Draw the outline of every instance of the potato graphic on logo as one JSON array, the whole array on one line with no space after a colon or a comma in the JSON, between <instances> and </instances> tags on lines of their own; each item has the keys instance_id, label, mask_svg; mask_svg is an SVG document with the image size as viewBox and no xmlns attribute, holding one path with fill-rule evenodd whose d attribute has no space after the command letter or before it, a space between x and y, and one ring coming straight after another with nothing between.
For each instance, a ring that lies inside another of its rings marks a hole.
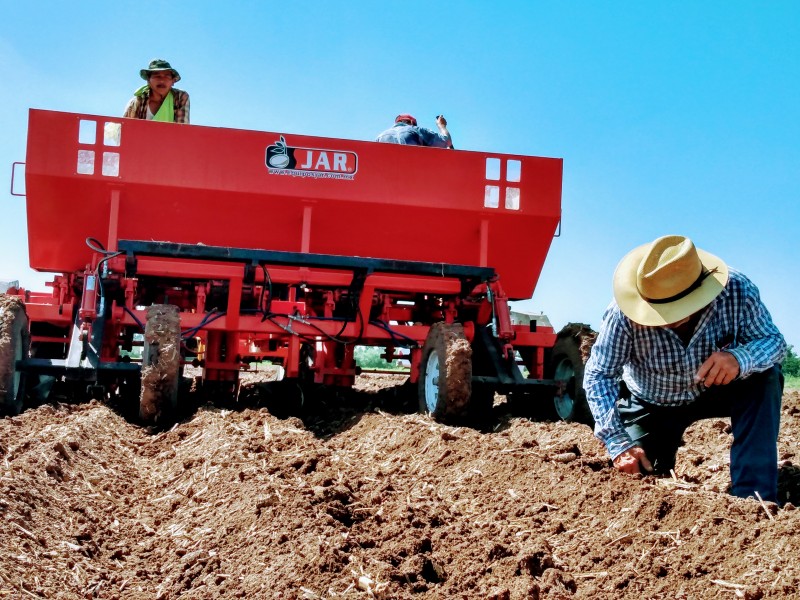
<instances>
[{"instance_id":1,"label":"potato graphic on logo","mask_svg":"<svg viewBox=\"0 0 800 600\"><path fill-rule=\"evenodd\" d=\"M269 158L269 166L276 168L285 168L289 164L290 160L289 156L285 154L275 154Z\"/></svg>"},{"instance_id":2,"label":"potato graphic on logo","mask_svg":"<svg viewBox=\"0 0 800 600\"><path fill-rule=\"evenodd\" d=\"M269 166L281 169L287 167L291 160L287 152L287 149L284 137L282 135L279 142L278 140L272 148L272 154L268 159Z\"/></svg>"}]
</instances>

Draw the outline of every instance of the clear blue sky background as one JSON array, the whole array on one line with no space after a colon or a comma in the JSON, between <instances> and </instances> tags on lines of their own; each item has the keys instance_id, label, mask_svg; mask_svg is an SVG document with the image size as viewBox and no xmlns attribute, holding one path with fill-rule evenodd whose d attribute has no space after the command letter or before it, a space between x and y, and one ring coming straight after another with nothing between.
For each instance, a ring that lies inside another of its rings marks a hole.
<instances>
[{"instance_id":1,"label":"clear blue sky background","mask_svg":"<svg viewBox=\"0 0 800 600\"><path fill-rule=\"evenodd\" d=\"M619 259L630 249L664 234L682 233L752 277L789 343L800 346L798 318L800 233L800 1L733 0L653 2L473 1L227 2L3 2L0 23L0 164L10 180L11 162L25 159L27 109L31 107L118 116L140 81L138 73L154 56L168 59L183 74L179 86L192 94L192 123L370 140L400 112L411 112L430 128L435 114L445 113L457 148L564 158L563 228L561 237L555 240L530 307L548 313L556 327L579 320L597 327L611 295L611 275ZM30 288L40 289L46 277L28 270L24 199L10 196L7 183L1 201L0 278L17 278Z\"/></svg>"}]
</instances>

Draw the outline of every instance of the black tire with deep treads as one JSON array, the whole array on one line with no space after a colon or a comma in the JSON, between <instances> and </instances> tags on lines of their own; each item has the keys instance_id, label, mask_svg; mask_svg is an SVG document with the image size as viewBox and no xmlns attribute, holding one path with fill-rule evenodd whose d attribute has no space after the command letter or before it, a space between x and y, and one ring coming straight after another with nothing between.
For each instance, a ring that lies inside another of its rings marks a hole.
<instances>
[{"instance_id":1,"label":"black tire with deep treads","mask_svg":"<svg viewBox=\"0 0 800 600\"><path fill-rule=\"evenodd\" d=\"M144 339L139 415L144 422L153 422L164 423L173 418L176 412L181 366L181 339L179 310L177 306L169 305L153 305L148 308Z\"/></svg>"},{"instance_id":2,"label":"black tire with deep treads","mask_svg":"<svg viewBox=\"0 0 800 600\"><path fill-rule=\"evenodd\" d=\"M555 412L560 419L570 422L577 422L593 425L594 420L590 411L583 386L583 379L585 364L588 359L591 347L597 334L589 326L578 323L570 323L559 332L556 342L552 349L551 356L547 366L546 378L551 379L564 380L565 394L562 398L554 397Z\"/></svg>"},{"instance_id":3,"label":"black tire with deep treads","mask_svg":"<svg viewBox=\"0 0 800 600\"><path fill-rule=\"evenodd\" d=\"M434 324L430 329L423 348L420 366L420 375L418 385L420 410L429 414L438 421L447 421L466 416L469 408L471 394L472 360L472 350L460 323L448 324L442 322ZM438 366L438 381L429 380L429 362ZM430 398L426 398L426 381L428 381L428 393L434 392Z\"/></svg>"},{"instance_id":4,"label":"black tire with deep treads","mask_svg":"<svg viewBox=\"0 0 800 600\"><path fill-rule=\"evenodd\" d=\"M25 373L16 370L16 361L27 358L29 354L30 340L27 315L23 301L16 297L0 294L0 412L7 414L16 415L22 411L24 403L26 378Z\"/></svg>"}]
</instances>

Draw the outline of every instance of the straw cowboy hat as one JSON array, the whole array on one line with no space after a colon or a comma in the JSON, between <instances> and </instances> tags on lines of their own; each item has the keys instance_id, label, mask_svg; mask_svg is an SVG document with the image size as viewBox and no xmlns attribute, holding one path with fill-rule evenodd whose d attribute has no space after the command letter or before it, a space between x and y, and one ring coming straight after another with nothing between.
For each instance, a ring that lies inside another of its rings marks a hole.
<instances>
[{"instance_id":1,"label":"straw cowboy hat","mask_svg":"<svg viewBox=\"0 0 800 600\"><path fill-rule=\"evenodd\" d=\"M640 246L628 253L617 266L613 280L614 295L617 303L623 313L636 323L647 326L665 326L681 321L709 305L724 289L728 279L728 267L720 258L697 248L689 238L677 235L669 235L657 239L651 243Z\"/></svg>"},{"instance_id":2,"label":"straw cowboy hat","mask_svg":"<svg viewBox=\"0 0 800 600\"><path fill-rule=\"evenodd\" d=\"M175 83L181 79L179 73L173 68L171 66L169 62L163 59L153 59L149 64L148 68L140 70L140 75L142 79L147 80L152 72L161 71L172 71Z\"/></svg>"}]
</instances>

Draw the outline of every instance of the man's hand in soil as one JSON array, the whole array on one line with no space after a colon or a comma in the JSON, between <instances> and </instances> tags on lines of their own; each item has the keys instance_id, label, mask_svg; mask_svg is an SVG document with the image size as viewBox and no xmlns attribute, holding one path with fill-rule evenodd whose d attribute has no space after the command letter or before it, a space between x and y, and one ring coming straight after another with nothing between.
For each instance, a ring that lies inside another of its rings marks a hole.
<instances>
[{"instance_id":1,"label":"man's hand in soil","mask_svg":"<svg viewBox=\"0 0 800 600\"><path fill-rule=\"evenodd\" d=\"M695 377L695 381L703 384L707 387L714 385L724 385L729 383L734 380L739 373L739 365L737 360L733 354L723 351L718 351L711 354L709 358L701 365Z\"/></svg>"},{"instance_id":2,"label":"man's hand in soil","mask_svg":"<svg viewBox=\"0 0 800 600\"><path fill-rule=\"evenodd\" d=\"M614 466L619 470L626 473L633 474L651 473L653 470L652 466L644 451L641 447L635 446L618 455L613 461Z\"/></svg>"}]
</instances>

